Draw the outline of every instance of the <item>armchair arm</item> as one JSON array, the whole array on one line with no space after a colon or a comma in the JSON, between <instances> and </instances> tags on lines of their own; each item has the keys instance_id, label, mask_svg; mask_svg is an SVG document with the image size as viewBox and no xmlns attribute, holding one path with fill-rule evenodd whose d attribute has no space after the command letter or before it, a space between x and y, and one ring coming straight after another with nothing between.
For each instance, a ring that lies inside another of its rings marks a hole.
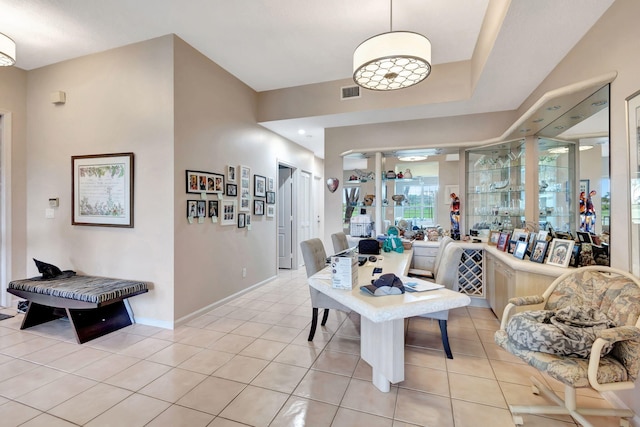
<instances>
[{"instance_id":1,"label":"armchair arm","mask_svg":"<svg viewBox=\"0 0 640 427\"><path fill-rule=\"evenodd\" d=\"M634 326L623 326L603 330L598 333L598 337L592 346L589 358L588 373L589 382L593 388L599 391L613 391L626 389L630 389L634 387L634 382L628 381L602 384L598 382L598 370L600 363L602 349L607 344L612 344L616 342L629 340L640 341L640 329Z\"/></svg>"},{"instance_id":2,"label":"armchair arm","mask_svg":"<svg viewBox=\"0 0 640 427\"><path fill-rule=\"evenodd\" d=\"M544 297L539 295L535 295L533 296L528 296L512 298L507 301L516 306L522 306L539 304L545 301Z\"/></svg>"}]
</instances>

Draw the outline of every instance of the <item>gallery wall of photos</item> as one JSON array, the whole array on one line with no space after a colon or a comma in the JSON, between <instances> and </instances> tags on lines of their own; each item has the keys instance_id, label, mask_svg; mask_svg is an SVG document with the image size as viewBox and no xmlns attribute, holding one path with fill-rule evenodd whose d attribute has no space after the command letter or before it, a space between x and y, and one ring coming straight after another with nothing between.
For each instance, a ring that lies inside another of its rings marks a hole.
<instances>
[{"instance_id":1,"label":"gallery wall of photos","mask_svg":"<svg viewBox=\"0 0 640 427\"><path fill-rule=\"evenodd\" d=\"M247 166L234 166L228 165L224 173L209 172L192 170L186 170L186 193L200 196L196 199L187 199L187 219L190 224L199 224L210 223L225 226L234 226L251 230L252 215L259 217L264 216L269 219L275 218L276 191L274 177L269 177L257 174L251 174L251 169Z\"/></svg>"}]
</instances>

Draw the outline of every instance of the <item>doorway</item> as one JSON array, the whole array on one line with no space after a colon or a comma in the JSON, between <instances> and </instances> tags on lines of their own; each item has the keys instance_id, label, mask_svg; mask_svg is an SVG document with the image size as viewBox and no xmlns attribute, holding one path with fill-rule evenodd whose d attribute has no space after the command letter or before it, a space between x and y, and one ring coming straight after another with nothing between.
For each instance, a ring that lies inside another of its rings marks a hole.
<instances>
[{"instance_id":1,"label":"doorway","mask_svg":"<svg viewBox=\"0 0 640 427\"><path fill-rule=\"evenodd\" d=\"M293 169L286 165L278 164L278 180L277 219L278 229L277 233L278 249L278 269L293 269L294 218L293 187L294 179Z\"/></svg>"},{"instance_id":2,"label":"doorway","mask_svg":"<svg viewBox=\"0 0 640 427\"><path fill-rule=\"evenodd\" d=\"M11 153L10 149L11 145L11 113L0 111L0 306L6 307L10 305L12 300L8 295L6 291L7 286L11 273L10 269L11 239L11 208L10 204L11 196Z\"/></svg>"}]
</instances>

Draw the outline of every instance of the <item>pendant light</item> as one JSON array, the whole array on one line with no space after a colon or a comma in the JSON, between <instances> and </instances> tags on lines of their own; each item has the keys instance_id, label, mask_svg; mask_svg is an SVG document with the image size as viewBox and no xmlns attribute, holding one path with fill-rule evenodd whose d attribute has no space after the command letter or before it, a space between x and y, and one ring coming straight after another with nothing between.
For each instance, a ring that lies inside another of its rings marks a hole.
<instances>
[{"instance_id":1,"label":"pendant light","mask_svg":"<svg viewBox=\"0 0 640 427\"><path fill-rule=\"evenodd\" d=\"M4 34L0 33L0 66L11 66L15 64L16 54L16 46L14 41L10 38Z\"/></svg>"}]
</instances>

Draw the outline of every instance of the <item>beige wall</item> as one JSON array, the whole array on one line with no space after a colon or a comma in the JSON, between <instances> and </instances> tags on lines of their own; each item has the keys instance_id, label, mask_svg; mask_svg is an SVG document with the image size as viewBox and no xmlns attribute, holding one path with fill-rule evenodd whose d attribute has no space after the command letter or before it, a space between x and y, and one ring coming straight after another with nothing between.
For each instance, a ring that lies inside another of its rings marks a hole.
<instances>
[{"instance_id":1,"label":"beige wall","mask_svg":"<svg viewBox=\"0 0 640 427\"><path fill-rule=\"evenodd\" d=\"M23 70L13 67L0 67L0 115L2 115L8 138L3 140L0 148L1 180L8 199L0 201L4 224L4 228L0 230L3 244L8 245L10 249L6 253L8 263L0 277L8 282L12 279L22 277L26 274L25 260L26 246L26 196L27 192L26 179L26 154L27 120L26 107L27 73ZM8 283L4 282L2 286L3 290ZM7 248L3 246L0 250L5 251Z\"/></svg>"},{"instance_id":2,"label":"beige wall","mask_svg":"<svg viewBox=\"0 0 640 427\"><path fill-rule=\"evenodd\" d=\"M174 266L173 243L173 152L173 36L160 38L44 67L28 72L27 109L28 113L27 206L27 275L39 275L31 257L85 274L142 280L152 282L152 291L130 300L138 321L171 327L173 319L173 286ZM133 152L135 156L134 195L134 228L71 226L71 155ZM51 197L60 198L60 207L55 209L55 219L45 219L45 210ZM66 92L66 105L55 105L50 102L50 92L59 90Z\"/></svg>"},{"instance_id":3,"label":"beige wall","mask_svg":"<svg viewBox=\"0 0 640 427\"><path fill-rule=\"evenodd\" d=\"M185 169L222 173L227 165L243 165L251 167L251 173L273 178L277 181L277 163L283 162L299 171L321 174L322 162L318 162L311 152L286 140L256 124L257 94L251 89L184 42L176 37L175 62L175 121L174 176L175 284L175 316L178 320L255 284L269 280L277 275L276 219L252 215L252 230L240 229L235 226L222 226L208 221L204 224L189 224L186 217L186 200L199 198L185 192ZM246 277L242 277L242 268L248 269Z\"/></svg>"}]
</instances>

